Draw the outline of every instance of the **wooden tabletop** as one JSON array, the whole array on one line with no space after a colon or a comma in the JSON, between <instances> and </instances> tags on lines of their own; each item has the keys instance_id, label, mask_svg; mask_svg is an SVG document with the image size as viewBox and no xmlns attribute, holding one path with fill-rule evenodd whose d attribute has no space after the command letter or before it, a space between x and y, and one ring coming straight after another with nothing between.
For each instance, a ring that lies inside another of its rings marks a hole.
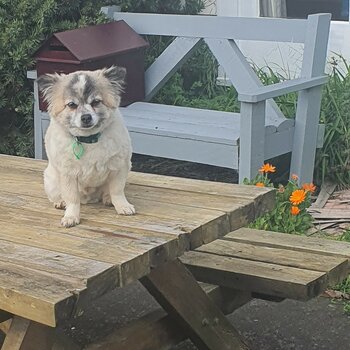
<instances>
[{"instance_id":1,"label":"wooden tabletop","mask_svg":"<svg viewBox=\"0 0 350 350\"><path fill-rule=\"evenodd\" d=\"M121 287L148 274L151 269L179 256L187 250L196 248L248 223L265 210L271 209L275 196L273 191L259 187L234 185L132 172L129 176L126 192L127 197L135 206L138 213L134 216L118 216L113 208L106 207L101 204L81 206L81 225L68 229L60 227L59 223L63 212L54 208L49 202L44 192L42 175L46 165L45 161L0 155L0 309L51 326L77 312L93 299L116 287Z\"/></svg>"}]
</instances>

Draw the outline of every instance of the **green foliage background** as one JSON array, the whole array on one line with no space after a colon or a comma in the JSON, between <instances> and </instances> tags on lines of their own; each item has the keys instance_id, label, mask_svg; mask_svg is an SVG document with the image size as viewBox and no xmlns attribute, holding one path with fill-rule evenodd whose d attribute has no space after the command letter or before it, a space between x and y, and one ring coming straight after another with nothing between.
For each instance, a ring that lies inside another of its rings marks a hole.
<instances>
[{"instance_id":1,"label":"green foliage background","mask_svg":"<svg viewBox=\"0 0 350 350\"><path fill-rule=\"evenodd\" d=\"M203 7L203 0L187 0L183 3L179 0L166 1L160 0L124 0L120 1L102 0L0 0L0 153L10 154L22 156L33 156L33 107L32 84L26 77L26 72L34 67L35 63L33 58L33 54L44 40L54 32L67 30L108 21L100 12L100 7L115 4L121 6L123 11L170 13L187 13L191 14L198 13Z\"/></svg>"}]
</instances>

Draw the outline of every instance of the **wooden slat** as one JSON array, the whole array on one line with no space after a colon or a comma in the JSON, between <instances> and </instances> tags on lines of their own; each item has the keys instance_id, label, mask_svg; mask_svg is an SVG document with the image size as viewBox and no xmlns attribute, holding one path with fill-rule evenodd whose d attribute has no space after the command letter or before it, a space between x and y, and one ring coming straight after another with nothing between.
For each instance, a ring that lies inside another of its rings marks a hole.
<instances>
[{"instance_id":1,"label":"wooden slat","mask_svg":"<svg viewBox=\"0 0 350 350\"><path fill-rule=\"evenodd\" d=\"M211 39L206 39L205 41L212 52L222 67L238 93L243 93L247 91L255 90L260 87L263 87L263 84L258 77L238 46L235 41L231 40ZM283 114L274 100L266 100L266 118L264 118L264 125L268 126L271 125L277 127L286 120Z\"/></svg>"},{"instance_id":2,"label":"wooden slat","mask_svg":"<svg viewBox=\"0 0 350 350\"><path fill-rule=\"evenodd\" d=\"M54 329L28 320L20 317L15 317L12 322L8 333L1 349L4 350L47 350L51 349L53 344L54 338Z\"/></svg>"},{"instance_id":3,"label":"wooden slat","mask_svg":"<svg viewBox=\"0 0 350 350\"><path fill-rule=\"evenodd\" d=\"M142 173L134 172L130 172L128 179L128 183L154 187L175 189L185 191L234 197L254 199L269 192L274 192L270 189L264 188L257 188L253 186L245 186L225 183L221 183L201 180L197 180L168 176ZM43 171L47 165L47 161L36 160L25 158L0 155L0 176L3 172L2 169L9 169L13 176L16 172L12 169L19 169L24 172L28 170L37 176L42 176L38 172ZM37 182L41 183L37 178Z\"/></svg>"},{"instance_id":4,"label":"wooden slat","mask_svg":"<svg viewBox=\"0 0 350 350\"><path fill-rule=\"evenodd\" d=\"M187 224L183 219L179 220L162 218L145 215L139 213L134 216L117 216L114 209L99 205L82 205L82 215L84 215L81 227L85 224L90 225L91 221L91 229L97 228L101 231L104 227L113 228L114 233L121 232L131 232L147 236L151 236L156 232L162 236L172 235L176 237L180 238L182 234L190 232L197 227L192 224ZM7 207L15 209L26 209L32 212L43 213L43 218L47 215L51 216L51 219L57 221L48 221L47 224L55 227L59 227L59 220L63 212L54 208L44 197L35 197L27 195L16 194L0 190L0 198L2 203Z\"/></svg>"},{"instance_id":5,"label":"wooden slat","mask_svg":"<svg viewBox=\"0 0 350 350\"><path fill-rule=\"evenodd\" d=\"M164 309L178 321L180 325L184 326L191 339L200 349L223 350L248 350L248 346L244 342L239 334L229 322L218 308L207 296L192 276L178 259L167 263L155 269L147 276L140 280L142 283L161 305Z\"/></svg>"},{"instance_id":6,"label":"wooden slat","mask_svg":"<svg viewBox=\"0 0 350 350\"><path fill-rule=\"evenodd\" d=\"M271 41L284 42L303 43L305 39L305 35L307 20L293 19L288 20L272 18L251 18L197 15L193 16L189 15L176 15L152 14L130 13L114 12L114 20L123 20L127 23L139 34L155 35L174 36L216 38L221 38L242 40Z\"/></svg>"},{"instance_id":7,"label":"wooden slat","mask_svg":"<svg viewBox=\"0 0 350 350\"><path fill-rule=\"evenodd\" d=\"M200 38L191 38L177 37L163 52L147 70L145 73L145 100L148 101L162 88L169 79L182 65L192 54L200 41Z\"/></svg>"},{"instance_id":8,"label":"wooden slat","mask_svg":"<svg viewBox=\"0 0 350 350\"><path fill-rule=\"evenodd\" d=\"M9 263L21 266L28 266L28 262L30 262L30 267L36 270L61 275L63 279L65 276L86 280L87 284L88 284L90 280L109 269L114 265L94 260L81 258L79 257L47 250L22 244L17 244L4 240L0 240L0 261L4 263Z\"/></svg>"},{"instance_id":9,"label":"wooden slat","mask_svg":"<svg viewBox=\"0 0 350 350\"><path fill-rule=\"evenodd\" d=\"M191 208L190 214L187 207L183 205L179 205L171 201L170 194L168 196L165 192L163 199L168 197L167 201L163 200L162 205L150 205L146 195L141 198L135 199L133 204L137 207L139 213L147 215L152 215L157 217L181 219L188 222L189 224L198 225L217 218L225 214L224 212L216 209L209 209L197 207ZM21 194L26 194L32 196L36 196L40 194L40 198L47 198L43 190L43 184L34 180L36 178L27 174L22 174L14 175L10 178L4 173L0 173L0 181L6 181L6 191ZM106 208L106 211L110 211L115 210L110 208ZM205 203L205 197L202 202ZM49 203L47 199L45 203ZM125 195L128 195L127 190Z\"/></svg>"},{"instance_id":10,"label":"wooden slat","mask_svg":"<svg viewBox=\"0 0 350 350\"><path fill-rule=\"evenodd\" d=\"M330 285L331 284L337 283L347 276L349 271L348 266L348 259L340 257L324 256L308 252L302 252L286 249L258 246L251 244L242 243L225 240L217 240L215 241L197 248L196 251L213 254L220 256L224 256L237 258L247 260L274 264L277 266L284 266L293 267L306 270L311 270L315 271L326 272L328 276ZM209 254L209 259L212 257Z\"/></svg>"},{"instance_id":11,"label":"wooden slat","mask_svg":"<svg viewBox=\"0 0 350 350\"><path fill-rule=\"evenodd\" d=\"M311 237L305 237L292 235L281 233L244 228L242 228L236 231L231 232L225 236L225 239L232 240L232 241L265 246L285 249L286 248L295 251L306 252L310 252L323 255L327 255L350 258L350 245L347 243Z\"/></svg>"},{"instance_id":12,"label":"wooden slat","mask_svg":"<svg viewBox=\"0 0 350 350\"><path fill-rule=\"evenodd\" d=\"M230 216L232 220L233 215L228 215L224 212L180 206L163 203L152 207L147 204L147 200L141 199L135 199L133 202L139 212L137 215L129 217L122 216L118 216L115 212L114 208L107 208L100 204L96 205L82 206L81 215L81 223L89 227L90 223L89 218L92 218L99 223L101 229L103 229L104 223L113 225L115 223L124 227L124 231L128 230L132 232L134 228L141 229L144 227L149 230L173 234L173 239L179 237L181 246L186 246L189 240L191 244L202 239L207 243L236 227L230 226ZM6 202L12 201L11 196L15 197L14 201L18 201L19 196L21 200L21 208L29 210L31 212L39 214L46 211L52 215L49 224L59 226L59 219L62 213L56 210L43 198L33 198L29 196L14 195L3 193ZM247 215L241 218L245 220L248 216L252 221L253 217L249 213L253 214L255 210L250 210L251 206L242 206L242 210L238 209L236 214L248 211ZM46 228L48 221L44 219L48 214L39 215L39 219ZM6 221L5 213L0 213L0 218ZM238 220L234 225L242 226ZM191 221L191 213L193 213L193 221ZM12 208L16 205L9 203ZM175 211L180 207L181 212ZM159 238L162 239L162 234L159 234ZM166 235L167 242L170 237ZM118 234L118 226L115 230Z\"/></svg>"},{"instance_id":13,"label":"wooden slat","mask_svg":"<svg viewBox=\"0 0 350 350\"><path fill-rule=\"evenodd\" d=\"M329 281L326 273L317 271L307 270L255 261L246 260L192 251L184 254L180 259L190 270L198 280L205 282L233 288L255 292L286 298L290 298L300 300L307 300L320 294L327 286Z\"/></svg>"},{"instance_id":14,"label":"wooden slat","mask_svg":"<svg viewBox=\"0 0 350 350\"><path fill-rule=\"evenodd\" d=\"M57 322L61 320L66 319L71 315L75 301L75 293L78 293L85 289L85 281L71 278L63 279L56 275L42 272L8 263L0 262L0 292L2 296L0 299L0 309L4 310L49 326L56 326Z\"/></svg>"}]
</instances>

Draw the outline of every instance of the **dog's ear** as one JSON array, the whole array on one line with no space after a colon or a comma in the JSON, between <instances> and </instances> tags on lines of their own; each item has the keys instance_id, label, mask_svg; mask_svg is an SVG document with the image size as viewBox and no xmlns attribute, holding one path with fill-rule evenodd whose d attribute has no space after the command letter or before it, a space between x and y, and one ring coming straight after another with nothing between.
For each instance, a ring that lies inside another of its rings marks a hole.
<instances>
[{"instance_id":1,"label":"dog's ear","mask_svg":"<svg viewBox=\"0 0 350 350\"><path fill-rule=\"evenodd\" d=\"M117 90L121 90L125 84L126 70L125 68L116 66L111 66L110 68L106 69L103 70L103 74L110 82L113 86L117 88Z\"/></svg>"},{"instance_id":2,"label":"dog's ear","mask_svg":"<svg viewBox=\"0 0 350 350\"><path fill-rule=\"evenodd\" d=\"M39 90L41 91L43 95L46 100L50 100L49 99L51 95L53 86L59 81L60 77L61 76L56 73L54 74L47 74L40 76L37 80Z\"/></svg>"}]
</instances>

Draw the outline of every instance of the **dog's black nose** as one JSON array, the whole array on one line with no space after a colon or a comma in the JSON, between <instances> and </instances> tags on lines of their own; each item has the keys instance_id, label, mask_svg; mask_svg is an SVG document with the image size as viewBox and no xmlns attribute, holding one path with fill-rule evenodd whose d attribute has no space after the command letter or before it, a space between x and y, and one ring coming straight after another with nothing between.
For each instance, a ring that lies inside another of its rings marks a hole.
<instances>
[{"instance_id":1,"label":"dog's black nose","mask_svg":"<svg viewBox=\"0 0 350 350\"><path fill-rule=\"evenodd\" d=\"M92 118L91 114L84 114L81 116L81 120L83 124L87 125L91 123L92 119Z\"/></svg>"}]
</instances>

